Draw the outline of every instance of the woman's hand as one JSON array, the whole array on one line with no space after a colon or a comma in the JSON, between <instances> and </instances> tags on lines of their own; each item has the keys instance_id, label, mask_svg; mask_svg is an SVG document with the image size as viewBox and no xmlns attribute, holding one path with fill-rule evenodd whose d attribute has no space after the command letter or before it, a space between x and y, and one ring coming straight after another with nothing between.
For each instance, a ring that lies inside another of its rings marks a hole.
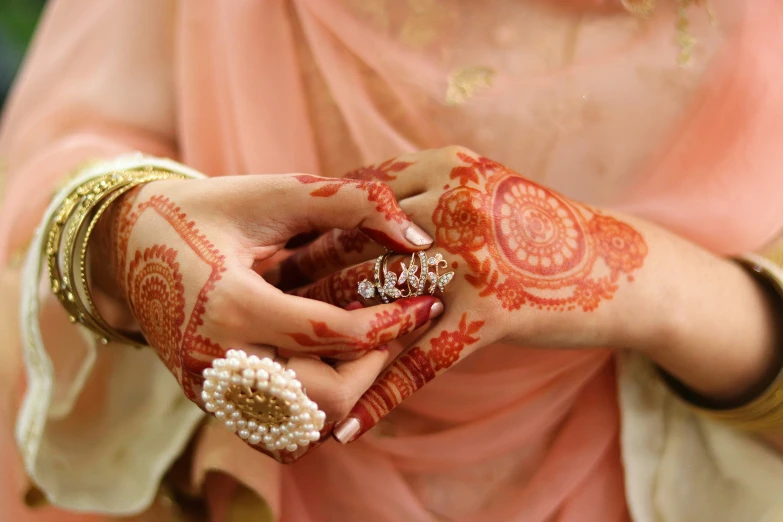
<instances>
[{"instance_id":1,"label":"woman's hand","mask_svg":"<svg viewBox=\"0 0 783 522\"><path fill-rule=\"evenodd\" d=\"M501 165L465 149L453 147L403 157L349 174L364 179L381 179L393 188L403 210L435 237L437 250L457 273L442 296L446 311L435 326L393 362L349 414L354 419L340 425L335 433L343 443L360 436L411 393L482 346L497 342L544 348L632 348L643 352L698 389L717 394L737 393L768 373L769 333L747 310L768 321L763 294L740 268L650 224L579 204L531 181ZM355 297L357 282L371 270L374 259L345 269L347 265L382 253L372 245L348 241L344 233L334 231L285 261L281 268L284 281L296 279L285 274L301 275L298 267L310 265L312 258L319 258L321 280L298 290L298 294L340 304ZM717 368L709 364L717 347L733 348L744 336L738 324L733 330L712 325L724 312L745 317L747 326L759 326L757 355L738 359L736 350L725 357L731 363ZM720 310L722 285L731 284L747 307L736 311ZM707 292L699 282L703 276L712 278ZM398 273L403 256L389 264Z\"/></svg>"},{"instance_id":2,"label":"woman's hand","mask_svg":"<svg viewBox=\"0 0 783 522\"><path fill-rule=\"evenodd\" d=\"M425 247L432 241L400 211L389 188L380 183L333 180L306 175L226 177L206 180L153 182L122 198L99 225L108 241L91 252L97 289L119 297L129 308L145 338L180 383L187 397L203 408L201 392L203 370L232 347L262 356L275 356L275 348L291 358L287 366L295 371L311 397L327 415L327 424L341 420L382 369L388 354L375 348L422 325L443 308L436 299L429 297L402 301L379 308L346 310L332 305L287 295L267 283L255 270L281 250L291 237L314 229L357 228L391 248L413 251ZM331 366L313 358L295 357L309 345L301 339L324 339L325 354L344 361ZM281 451L272 456L282 461L295 460L304 450L294 455Z\"/></svg>"}]
</instances>

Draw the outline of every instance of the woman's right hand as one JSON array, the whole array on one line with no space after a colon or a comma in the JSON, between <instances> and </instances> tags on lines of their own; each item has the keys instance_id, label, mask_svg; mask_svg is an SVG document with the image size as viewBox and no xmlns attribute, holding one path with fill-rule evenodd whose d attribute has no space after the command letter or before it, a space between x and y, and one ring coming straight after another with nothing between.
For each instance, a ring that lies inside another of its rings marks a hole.
<instances>
[{"instance_id":1,"label":"woman's right hand","mask_svg":"<svg viewBox=\"0 0 783 522\"><path fill-rule=\"evenodd\" d=\"M432 240L401 211L388 186L377 182L327 179L308 175L247 176L152 182L120 198L99 225L103 239L90 249L95 293L121 297L147 341L177 379L188 398L203 408L201 396L202 372L232 347L262 356L275 356L276 349L291 358L287 366L295 371L311 399L327 414L327 427L343 418L381 371L387 359L387 351L374 349L419 327L441 312L443 306L432 297L415 298L380 307L346 310L329 304L284 294L259 276L260 265L282 250L291 237L317 229L357 229L391 249L411 251L427 248ZM340 360L332 366L313 358L313 354ZM272 456L282 461L294 461L297 456L284 453ZM306 350L306 357L295 357Z\"/></svg>"}]
</instances>

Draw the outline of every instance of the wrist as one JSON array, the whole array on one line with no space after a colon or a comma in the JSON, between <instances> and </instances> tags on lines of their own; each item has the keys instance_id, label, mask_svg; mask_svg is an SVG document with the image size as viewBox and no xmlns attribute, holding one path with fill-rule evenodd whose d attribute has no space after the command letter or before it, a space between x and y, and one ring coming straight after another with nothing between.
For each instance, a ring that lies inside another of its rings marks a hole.
<instances>
[{"instance_id":1,"label":"wrist","mask_svg":"<svg viewBox=\"0 0 783 522\"><path fill-rule=\"evenodd\" d=\"M756 393L770 382L779 371L781 362L781 329L780 325L781 297L735 261L718 257L677 237L669 236L663 242L657 257L651 256L652 272L660 275L656 285L647 288L646 305L642 302L636 312L649 318L644 334L636 339L635 348L648 357L662 369L695 393L718 403L732 403Z\"/></svg>"}]
</instances>

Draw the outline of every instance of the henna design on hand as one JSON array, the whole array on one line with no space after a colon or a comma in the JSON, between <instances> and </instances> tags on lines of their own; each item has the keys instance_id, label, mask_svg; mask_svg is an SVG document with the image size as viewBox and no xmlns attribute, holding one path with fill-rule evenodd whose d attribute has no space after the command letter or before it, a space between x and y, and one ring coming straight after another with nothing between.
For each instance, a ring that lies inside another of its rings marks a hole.
<instances>
[{"instance_id":1,"label":"henna design on hand","mask_svg":"<svg viewBox=\"0 0 783 522\"><path fill-rule=\"evenodd\" d=\"M381 374L374 384L361 398L348 416L359 419L362 429L354 438L358 437L372 427L408 397L461 359L463 350L468 346L476 343L481 339L476 335L484 325L485 321L468 321L468 316L466 312L462 316L457 329L452 331L444 330L429 340L429 348L417 346L410 349Z\"/></svg>"},{"instance_id":2,"label":"henna design on hand","mask_svg":"<svg viewBox=\"0 0 783 522\"><path fill-rule=\"evenodd\" d=\"M310 192L310 196L326 198L333 196L344 187L351 187L365 192L369 201L377 204L376 210L384 215L386 220L403 223L409 219L397 206L393 191L386 184L370 181L347 179L327 179L312 175L302 174L294 177L302 184L320 184L320 187Z\"/></svg>"},{"instance_id":3,"label":"henna design on hand","mask_svg":"<svg viewBox=\"0 0 783 522\"><path fill-rule=\"evenodd\" d=\"M209 295L225 270L225 258L172 201L162 196L152 196L146 201L138 204L131 213L124 210L120 214L121 223L117 224L116 248L118 261L126 259L128 244L133 228L145 212L152 211L164 219L197 257L209 267L209 276L198 293L184 330L182 326L185 315L185 300L177 256L177 250L163 245L156 245L136 252L123 283L129 304L145 336L175 376L189 399L198 402L201 382L201 372L210 365L214 358L223 356L225 349L199 332Z\"/></svg>"},{"instance_id":4,"label":"henna design on hand","mask_svg":"<svg viewBox=\"0 0 783 522\"><path fill-rule=\"evenodd\" d=\"M495 295L505 310L516 310L527 304L542 309L564 311L581 307L585 312L596 309L601 301L611 299L618 288L618 282L623 275L632 282L632 272L642 266L648 248L641 235L628 225L588 207L574 203L555 192L538 185L493 161L458 153L459 158L469 165L453 167L450 177L459 180L460 185L445 192L440 198L432 217L436 230L436 245L463 257L472 272L465 276L470 284L481 290L480 297Z\"/></svg>"},{"instance_id":5,"label":"henna design on hand","mask_svg":"<svg viewBox=\"0 0 783 522\"><path fill-rule=\"evenodd\" d=\"M367 181L379 181L384 182L396 180L398 177L389 173L402 172L413 163L391 159L378 164L362 167L346 174L344 178Z\"/></svg>"},{"instance_id":6,"label":"henna design on hand","mask_svg":"<svg viewBox=\"0 0 783 522\"><path fill-rule=\"evenodd\" d=\"M364 336L360 337L349 336L333 330L324 322L312 320L313 334L293 333L286 333L301 346L312 348L307 353L323 357L331 357L361 354L385 344L392 340L412 332L428 322L430 306L418 306L424 301L431 304L434 300L430 297L422 296L402 300L398 302L399 307L391 311L387 310L376 313L374 318L370 322L369 328ZM354 347L353 351L335 350L320 347L327 347L336 345ZM412 315L408 312L412 310L416 313Z\"/></svg>"}]
</instances>

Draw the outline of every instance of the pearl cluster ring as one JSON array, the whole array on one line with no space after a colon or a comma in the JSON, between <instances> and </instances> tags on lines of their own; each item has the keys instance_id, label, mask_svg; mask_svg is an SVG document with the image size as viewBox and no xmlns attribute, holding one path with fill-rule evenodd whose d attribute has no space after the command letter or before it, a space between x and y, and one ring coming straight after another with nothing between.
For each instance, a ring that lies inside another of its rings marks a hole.
<instances>
[{"instance_id":1,"label":"pearl cluster ring","mask_svg":"<svg viewBox=\"0 0 783 522\"><path fill-rule=\"evenodd\" d=\"M225 358L213 360L212 367L203 371L204 381L202 395L206 410L210 412L230 430L253 446L263 444L268 451L286 450L292 452L320 439L326 416L318 407L316 403L308 398L293 370L284 368L281 364L268 357L260 358L254 355L248 356L243 350L227 350Z\"/></svg>"}]
</instances>

